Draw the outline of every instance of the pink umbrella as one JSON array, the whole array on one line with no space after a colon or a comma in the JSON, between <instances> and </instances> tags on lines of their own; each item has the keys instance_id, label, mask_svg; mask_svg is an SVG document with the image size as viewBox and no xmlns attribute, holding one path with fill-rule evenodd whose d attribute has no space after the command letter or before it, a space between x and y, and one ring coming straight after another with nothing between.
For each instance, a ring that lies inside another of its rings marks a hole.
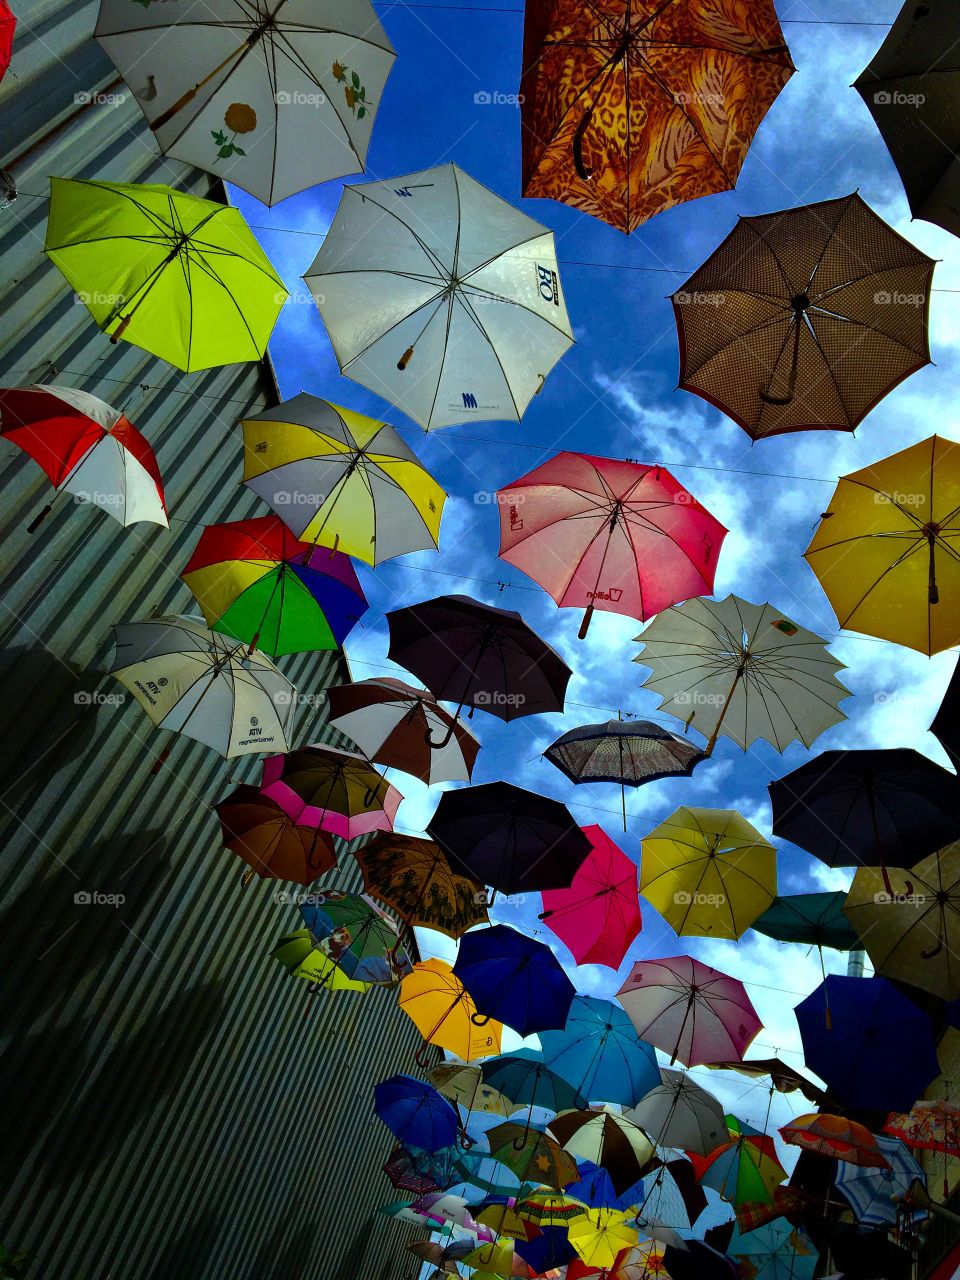
<instances>
[{"instance_id":1,"label":"pink umbrella","mask_svg":"<svg viewBox=\"0 0 960 1280\"><path fill-rule=\"evenodd\" d=\"M687 1066L742 1060L746 1050L761 1028L762 1024L741 982L689 956L637 962L616 997L627 1013L640 1038L671 1054L670 1063L679 1060Z\"/></svg>"},{"instance_id":2,"label":"pink umbrella","mask_svg":"<svg viewBox=\"0 0 960 1280\"><path fill-rule=\"evenodd\" d=\"M300 825L313 826L348 840L379 830L391 831L402 794L382 777L364 756L323 745L312 745L281 755L264 758L260 788L263 794L273 799Z\"/></svg>"},{"instance_id":3,"label":"pink umbrella","mask_svg":"<svg viewBox=\"0 0 960 1280\"><path fill-rule=\"evenodd\" d=\"M586 609L579 637L585 636L594 607L644 620L671 605L712 592L717 558L727 531L671 474L661 467L563 451L498 493L501 529L500 558L516 566L541 585L560 606Z\"/></svg>"},{"instance_id":4,"label":"pink umbrella","mask_svg":"<svg viewBox=\"0 0 960 1280\"><path fill-rule=\"evenodd\" d=\"M627 949L640 931L642 923L638 897L638 872L636 864L615 844L598 825L581 828L591 844L591 851L577 871L569 888L544 891L541 896L543 908L539 918L568 946L578 964L599 964L615 969L621 964Z\"/></svg>"}]
</instances>

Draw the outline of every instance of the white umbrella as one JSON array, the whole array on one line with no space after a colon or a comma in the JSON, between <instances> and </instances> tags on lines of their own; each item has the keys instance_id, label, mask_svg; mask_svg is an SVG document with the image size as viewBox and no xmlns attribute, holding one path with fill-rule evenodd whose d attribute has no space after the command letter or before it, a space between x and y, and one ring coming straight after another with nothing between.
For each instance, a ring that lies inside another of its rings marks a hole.
<instances>
[{"instance_id":1,"label":"white umbrella","mask_svg":"<svg viewBox=\"0 0 960 1280\"><path fill-rule=\"evenodd\" d=\"M156 726L199 740L227 758L249 754L286 752L296 706L296 691L267 657L258 651L249 652L246 644L208 630L200 621L184 616L167 616L148 621L120 624L114 628L116 649L111 673L135 697Z\"/></svg>"},{"instance_id":2,"label":"white umbrella","mask_svg":"<svg viewBox=\"0 0 960 1280\"><path fill-rule=\"evenodd\" d=\"M657 1146L675 1147L701 1155L706 1155L727 1138L727 1128L722 1107L715 1097L696 1083L686 1073L661 1067L662 1084L654 1088L634 1107L624 1112L625 1116L645 1130Z\"/></svg>"},{"instance_id":3,"label":"white umbrella","mask_svg":"<svg viewBox=\"0 0 960 1280\"><path fill-rule=\"evenodd\" d=\"M161 152L227 179L269 206L316 183L363 171L373 120L396 54L368 0L183 0L173 4L102 0L94 34L134 94L154 132Z\"/></svg>"},{"instance_id":4,"label":"white umbrella","mask_svg":"<svg viewBox=\"0 0 960 1280\"><path fill-rule=\"evenodd\" d=\"M837 705L850 694L836 676L845 666L828 652L824 638L796 624L770 604L756 605L731 594L723 600L696 598L662 611L636 639L645 647L634 660L652 669L643 685L661 694L660 708L684 720L708 738L708 754L721 733L744 749L758 739L764 739L781 752L795 739L809 747L822 732L846 718Z\"/></svg>"},{"instance_id":5,"label":"white umbrella","mask_svg":"<svg viewBox=\"0 0 960 1280\"><path fill-rule=\"evenodd\" d=\"M498 197L452 164L385 181L344 188L338 210L315 261L304 277L315 297L342 372L388 400L427 430L467 421L518 420L552 368L574 341L559 279L553 233Z\"/></svg>"}]
</instances>

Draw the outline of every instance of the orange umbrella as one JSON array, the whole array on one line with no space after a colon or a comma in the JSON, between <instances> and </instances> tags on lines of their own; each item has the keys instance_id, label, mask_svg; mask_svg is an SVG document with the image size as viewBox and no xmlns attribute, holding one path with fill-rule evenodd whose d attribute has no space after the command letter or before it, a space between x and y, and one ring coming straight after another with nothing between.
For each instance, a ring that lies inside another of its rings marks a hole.
<instances>
[{"instance_id":1,"label":"orange umbrella","mask_svg":"<svg viewBox=\"0 0 960 1280\"><path fill-rule=\"evenodd\" d=\"M785 1141L808 1151L864 1167L889 1168L889 1163L879 1146L875 1136L863 1125L841 1116L821 1113L810 1113L798 1117L778 1130Z\"/></svg>"}]
</instances>

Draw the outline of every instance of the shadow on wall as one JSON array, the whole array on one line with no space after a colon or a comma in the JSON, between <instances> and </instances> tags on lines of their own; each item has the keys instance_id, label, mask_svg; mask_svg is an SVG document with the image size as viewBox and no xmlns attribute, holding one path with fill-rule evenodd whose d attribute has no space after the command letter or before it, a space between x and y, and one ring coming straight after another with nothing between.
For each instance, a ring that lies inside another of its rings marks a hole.
<instances>
[{"instance_id":1,"label":"shadow on wall","mask_svg":"<svg viewBox=\"0 0 960 1280\"><path fill-rule=\"evenodd\" d=\"M0 794L13 809L20 811L48 784L50 777L84 754L95 712L91 695L104 676L94 670L82 674L74 665L39 646L35 648L13 648L0 650L0 695L7 725L17 727L17 732L4 735L0 749Z\"/></svg>"}]
</instances>

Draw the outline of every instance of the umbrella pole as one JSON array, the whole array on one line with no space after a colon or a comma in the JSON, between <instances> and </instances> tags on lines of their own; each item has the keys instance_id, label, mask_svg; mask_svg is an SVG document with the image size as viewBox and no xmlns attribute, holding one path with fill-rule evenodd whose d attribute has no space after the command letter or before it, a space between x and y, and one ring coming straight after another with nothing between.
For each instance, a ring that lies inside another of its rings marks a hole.
<instances>
[{"instance_id":1,"label":"umbrella pole","mask_svg":"<svg viewBox=\"0 0 960 1280\"><path fill-rule=\"evenodd\" d=\"M832 1030L832 1017L829 1002L829 993L826 984L826 974L822 948L821 944L818 942L817 947L823 981L823 985L825 1005L825 1021L827 1030Z\"/></svg>"},{"instance_id":2,"label":"umbrella pole","mask_svg":"<svg viewBox=\"0 0 960 1280\"><path fill-rule=\"evenodd\" d=\"M169 108L152 122L151 128L156 131L168 122L195 98L197 94L206 84L220 73L228 64L241 57L251 50L253 46L263 33L263 29L257 28L250 35L239 47L234 50L206 76L185 93Z\"/></svg>"},{"instance_id":3,"label":"umbrella pole","mask_svg":"<svg viewBox=\"0 0 960 1280\"><path fill-rule=\"evenodd\" d=\"M735 676L720 714L709 738L704 752L704 756L711 756L731 701L736 691L737 686L743 675L745 662L748 655L745 653L738 664Z\"/></svg>"},{"instance_id":4,"label":"umbrella pole","mask_svg":"<svg viewBox=\"0 0 960 1280\"><path fill-rule=\"evenodd\" d=\"M939 525L931 523L924 526L922 531L928 540L929 558L928 585L928 601L931 606L939 603L939 592L936 578L935 551L936 539L940 530Z\"/></svg>"},{"instance_id":5,"label":"umbrella pole","mask_svg":"<svg viewBox=\"0 0 960 1280\"><path fill-rule=\"evenodd\" d=\"M465 703L471 684L477 673L480 661L492 638L493 632L489 629L485 629L479 642L475 659L468 673L464 688L447 732L439 742L434 742L429 724L425 736L425 740L432 750L441 750L448 745L453 736L460 713Z\"/></svg>"}]
</instances>

